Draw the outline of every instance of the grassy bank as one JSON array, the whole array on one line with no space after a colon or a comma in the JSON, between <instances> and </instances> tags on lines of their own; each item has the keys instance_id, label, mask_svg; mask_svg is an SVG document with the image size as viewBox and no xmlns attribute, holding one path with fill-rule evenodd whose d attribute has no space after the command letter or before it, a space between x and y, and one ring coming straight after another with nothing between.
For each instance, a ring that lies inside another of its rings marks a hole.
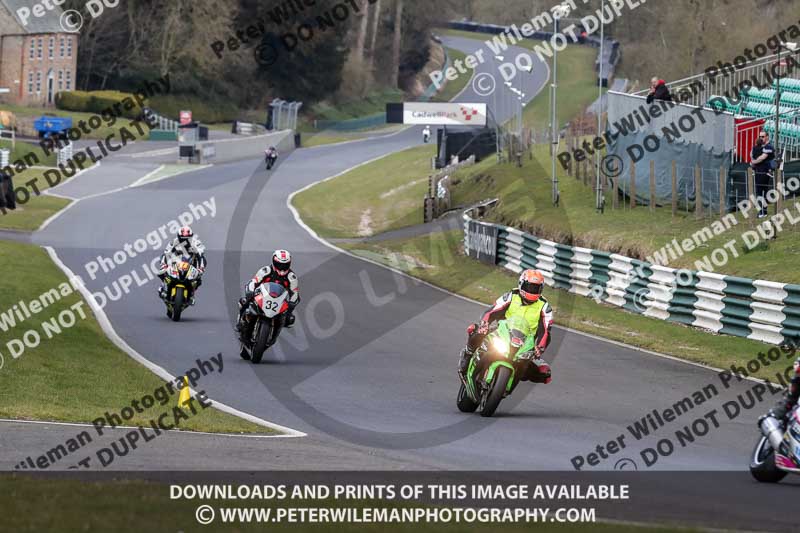
<instances>
[{"instance_id":1,"label":"grassy bank","mask_svg":"<svg viewBox=\"0 0 800 533\"><path fill-rule=\"evenodd\" d=\"M461 75L452 81L447 80L442 88L431 100L435 102L448 102L454 99L465 88L472 78L471 75ZM452 65L457 61L465 62L466 54L458 50L450 48L446 48L448 54Z\"/></svg>"},{"instance_id":2,"label":"grassy bank","mask_svg":"<svg viewBox=\"0 0 800 533\"><path fill-rule=\"evenodd\" d=\"M406 226L422 223L422 199L428 186L428 176L431 171L431 159L435 154L435 146L425 145L393 154L368 165L363 166L337 178L319 184L295 196L293 202L305 222L322 236L329 237L354 237L370 235Z\"/></svg>"},{"instance_id":3,"label":"grassy bank","mask_svg":"<svg viewBox=\"0 0 800 533\"><path fill-rule=\"evenodd\" d=\"M36 180L34 184L41 192L50 188L47 181L43 175L46 169L40 168L24 169L13 177L14 188L27 188L29 192L29 200L23 204L17 204L16 210L7 210L4 215L0 210L0 229L23 231L34 231L48 218L68 205L71 200L45 195L35 195L32 187L24 185L32 180ZM19 200L24 195L17 195Z\"/></svg>"},{"instance_id":4,"label":"grassy bank","mask_svg":"<svg viewBox=\"0 0 800 533\"><path fill-rule=\"evenodd\" d=\"M0 416L5 418L89 422L108 411L117 411L164 385L163 381L121 351L105 336L86 303L76 291L47 307L24 322L4 331L0 328L0 353L5 361L0 371ZM0 242L0 271L13 274L0 277L0 293L3 297L2 313L21 300L28 302L67 281L63 273L54 265L45 251L37 246L5 242ZM201 431L269 433L267 429L213 409L209 409L190 417L183 428ZM41 326L72 306L82 302L82 306L74 311L75 324L49 339ZM27 348L16 359L12 356L8 343L15 339L21 339L28 329L38 331L42 341L36 348ZM166 406L156 405L135 415L129 423L147 425L148 421L178 404L174 396ZM216 354L195 354L203 359ZM85 314L86 319L80 319L80 310Z\"/></svg>"},{"instance_id":5,"label":"grassy bank","mask_svg":"<svg viewBox=\"0 0 800 533\"><path fill-rule=\"evenodd\" d=\"M668 206L651 212L646 205L630 209L621 198L619 209L611 209L611 194L606 194L606 209L604 214L595 213L593 188L567 175L558 167L560 198L560 207L552 206L549 173L550 159L547 147L541 146L534 151L535 160L521 169L511 165L480 165L457 173L460 180L451 190L454 204L467 204L490 197L500 198L500 204L486 217L490 220L524 229L538 236L565 243L614 252L643 260L676 238L680 242L705 228L718 218L696 220L693 213L679 212L673 217ZM760 245L749 250L742 234L754 231L749 219L737 214L735 223L727 230L669 263L669 267L696 269L706 256L732 239L736 241L737 257L730 254L728 263L715 269L722 274L783 282L800 283L800 271L794 267L793 260L800 248L800 228L786 224L787 229L767 245ZM787 208L793 209L794 202L787 202Z\"/></svg>"}]
</instances>

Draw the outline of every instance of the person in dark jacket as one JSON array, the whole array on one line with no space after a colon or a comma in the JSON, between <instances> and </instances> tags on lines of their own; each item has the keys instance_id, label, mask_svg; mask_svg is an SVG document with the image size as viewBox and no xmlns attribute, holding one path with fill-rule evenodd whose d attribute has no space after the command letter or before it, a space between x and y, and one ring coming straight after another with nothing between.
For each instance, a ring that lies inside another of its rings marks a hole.
<instances>
[{"instance_id":1,"label":"person in dark jacket","mask_svg":"<svg viewBox=\"0 0 800 533\"><path fill-rule=\"evenodd\" d=\"M646 100L649 105L655 100L672 101L672 97L666 85L665 81L654 77L651 81L650 89Z\"/></svg>"},{"instance_id":2,"label":"person in dark jacket","mask_svg":"<svg viewBox=\"0 0 800 533\"><path fill-rule=\"evenodd\" d=\"M775 158L775 150L770 141L769 136L766 132L762 130L751 152L751 166L754 171L755 190L759 208L758 218L763 218L768 215L766 198L769 191L772 187L773 179L773 162Z\"/></svg>"},{"instance_id":3,"label":"person in dark jacket","mask_svg":"<svg viewBox=\"0 0 800 533\"><path fill-rule=\"evenodd\" d=\"M16 200L14 191L14 187L11 175L0 170L0 208L12 210L16 209Z\"/></svg>"}]
</instances>

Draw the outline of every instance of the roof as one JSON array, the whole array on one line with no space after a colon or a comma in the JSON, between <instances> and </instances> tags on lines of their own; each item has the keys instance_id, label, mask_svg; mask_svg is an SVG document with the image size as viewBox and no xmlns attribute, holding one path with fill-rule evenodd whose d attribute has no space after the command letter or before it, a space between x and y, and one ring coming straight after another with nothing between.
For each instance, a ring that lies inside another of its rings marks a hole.
<instances>
[{"instance_id":1,"label":"roof","mask_svg":"<svg viewBox=\"0 0 800 533\"><path fill-rule=\"evenodd\" d=\"M45 13L40 17L34 16L32 12L32 2L29 0L0 0L0 4L9 12L21 30L17 33L26 34L57 33L66 33L59 22L63 11L59 6L53 5L53 9L49 10L45 9ZM23 25L22 20L18 14L18 10L24 8L31 11L27 18L27 24Z\"/></svg>"}]
</instances>

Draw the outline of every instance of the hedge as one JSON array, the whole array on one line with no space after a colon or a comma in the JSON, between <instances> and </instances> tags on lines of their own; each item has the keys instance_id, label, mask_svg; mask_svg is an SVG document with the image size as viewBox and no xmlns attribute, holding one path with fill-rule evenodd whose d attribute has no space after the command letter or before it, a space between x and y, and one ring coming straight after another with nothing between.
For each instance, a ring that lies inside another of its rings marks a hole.
<instances>
[{"instance_id":1,"label":"hedge","mask_svg":"<svg viewBox=\"0 0 800 533\"><path fill-rule=\"evenodd\" d=\"M139 118L142 113L142 109L131 93L126 93L118 91L79 91L61 91L56 94L55 104L58 109L72 111L102 114L105 110L112 109L113 114L118 114L113 105L117 104L122 116L133 119Z\"/></svg>"}]
</instances>

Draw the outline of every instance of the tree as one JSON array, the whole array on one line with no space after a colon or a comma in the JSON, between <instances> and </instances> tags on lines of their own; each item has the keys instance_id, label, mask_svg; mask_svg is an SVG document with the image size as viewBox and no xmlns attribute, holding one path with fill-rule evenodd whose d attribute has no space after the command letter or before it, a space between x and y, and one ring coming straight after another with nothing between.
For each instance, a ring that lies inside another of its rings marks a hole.
<instances>
[{"instance_id":1,"label":"tree","mask_svg":"<svg viewBox=\"0 0 800 533\"><path fill-rule=\"evenodd\" d=\"M402 38L404 0L396 0L394 23L394 28L392 50L392 60L390 68L390 73L391 85L395 88L399 87L400 57Z\"/></svg>"}]
</instances>

